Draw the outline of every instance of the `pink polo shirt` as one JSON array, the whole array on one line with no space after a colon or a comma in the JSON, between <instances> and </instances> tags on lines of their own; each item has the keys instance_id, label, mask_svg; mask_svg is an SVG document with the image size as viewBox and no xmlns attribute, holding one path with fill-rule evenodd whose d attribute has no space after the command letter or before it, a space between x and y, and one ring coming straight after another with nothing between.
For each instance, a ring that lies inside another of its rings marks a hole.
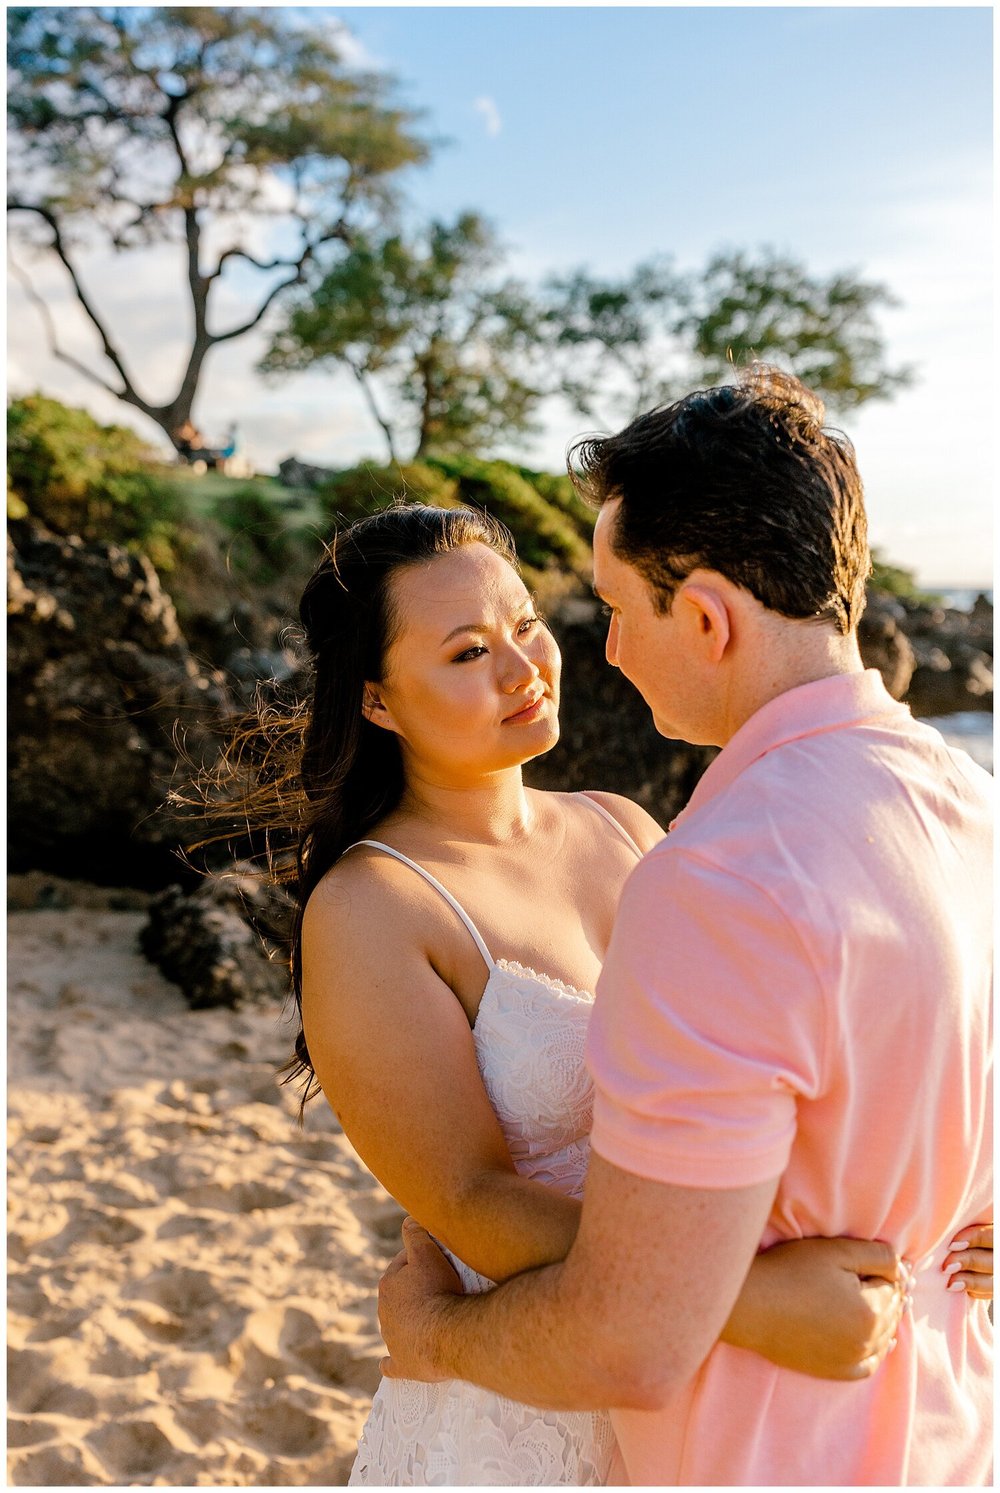
<instances>
[{"instance_id":1,"label":"pink polo shirt","mask_svg":"<svg viewBox=\"0 0 1000 1493\"><path fill-rule=\"evenodd\" d=\"M889 697L876 670L822 680L782 694L750 718L712 763L665 840L641 861L625 888L590 1027L587 1058L596 1084L593 1149L623 1170L681 1186L731 1188L781 1177L763 1245L799 1236L846 1235L888 1240L918 1267L913 1306L901 1326L896 1349L872 1379L850 1383L823 1381L776 1367L754 1353L718 1344L689 1387L661 1412L616 1412L614 1419L629 1482L648 1485L976 1485L989 1480L992 1332L985 1305L947 1291L939 1266L958 1227L991 1218L991 777Z\"/></svg>"}]
</instances>

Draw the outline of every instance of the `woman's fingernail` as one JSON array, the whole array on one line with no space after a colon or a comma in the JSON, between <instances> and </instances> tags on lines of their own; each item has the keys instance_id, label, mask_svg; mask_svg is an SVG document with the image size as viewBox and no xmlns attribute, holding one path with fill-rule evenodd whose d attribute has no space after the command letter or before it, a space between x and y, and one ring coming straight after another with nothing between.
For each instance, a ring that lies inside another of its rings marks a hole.
<instances>
[{"instance_id":1,"label":"woman's fingernail","mask_svg":"<svg viewBox=\"0 0 1000 1493\"><path fill-rule=\"evenodd\" d=\"M969 1247L970 1241L966 1239L954 1239L948 1248L951 1251L963 1250Z\"/></svg>"},{"instance_id":2,"label":"woman's fingernail","mask_svg":"<svg viewBox=\"0 0 1000 1493\"><path fill-rule=\"evenodd\" d=\"M948 1283L946 1289L950 1292L963 1292L967 1289L965 1281L957 1278L952 1278Z\"/></svg>"},{"instance_id":3,"label":"woman's fingernail","mask_svg":"<svg viewBox=\"0 0 1000 1493\"><path fill-rule=\"evenodd\" d=\"M942 1270L947 1274L951 1274L957 1271L964 1269L965 1263L962 1258L956 1258L945 1261L942 1266Z\"/></svg>"}]
</instances>

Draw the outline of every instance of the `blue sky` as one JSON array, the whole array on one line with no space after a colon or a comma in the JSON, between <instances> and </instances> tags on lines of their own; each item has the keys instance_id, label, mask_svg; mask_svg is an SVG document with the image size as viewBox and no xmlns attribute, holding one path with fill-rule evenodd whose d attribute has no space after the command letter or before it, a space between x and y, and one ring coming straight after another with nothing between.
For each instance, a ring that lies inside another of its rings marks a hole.
<instances>
[{"instance_id":1,"label":"blue sky","mask_svg":"<svg viewBox=\"0 0 1000 1493\"><path fill-rule=\"evenodd\" d=\"M477 208L493 221L511 252L511 268L528 277L585 264L598 273L622 271L655 253L672 253L682 269L696 268L716 248L772 246L800 258L817 274L844 268L886 283L903 304L880 315L891 363L917 363L918 383L891 401L839 418L857 445L875 541L927 583L979 584L990 581L992 481L992 11L982 8L298 7L312 23L347 26L350 57L397 75L402 100L426 111L425 130L444 139L430 166L408 173L407 194L415 217ZM249 451L266 467L290 452L336 464L378 452L380 446L348 381L318 373L264 386L251 372L258 351L241 342L214 355L212 399L197 408L204 428L240 419ZM31 310L12 293L12 388L36 382L111 419L123 416L44 356ZM555 469L578 426L561 414L525 454ZM93 268L138 335L157 331L125 304L142 286Z\"/></svg>"}]
</instances>

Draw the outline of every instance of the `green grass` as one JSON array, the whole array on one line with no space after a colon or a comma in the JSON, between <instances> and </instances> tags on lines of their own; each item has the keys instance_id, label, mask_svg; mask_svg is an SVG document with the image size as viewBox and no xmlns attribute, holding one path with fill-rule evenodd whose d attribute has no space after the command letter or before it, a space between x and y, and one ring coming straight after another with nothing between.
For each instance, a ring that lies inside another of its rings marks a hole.
<instances>
[{"instance_id":1,"label":"green grass","mask_svg":"<svg viewBox=\"0 0 1000 1493\"><path fill-rule=\"evenodd\" d=\"M212 471L200 475L182 467L163 472L161 479L166 486L178 492L186 500L193 517L216 518L220 504L224 506L226 498L237 492L252 489L274 506L275 511L297 528L325 531L326 523L322 505L311 490L286 488L277 478L261 476L250 478L231 477Z\"/></svg>"}]
</instances>

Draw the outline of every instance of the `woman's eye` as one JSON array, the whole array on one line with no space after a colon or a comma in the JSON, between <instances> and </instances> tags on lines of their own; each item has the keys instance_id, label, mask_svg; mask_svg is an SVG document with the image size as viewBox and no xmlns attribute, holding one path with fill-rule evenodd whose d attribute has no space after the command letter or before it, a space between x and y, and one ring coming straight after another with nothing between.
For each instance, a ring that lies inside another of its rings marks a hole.
<instances>
[{"instance_id":1,"label":"woman's eye","mask_svg":"<svg viewBox=\"0 0 1000 1493\"><path fill-rule=\"evenodd\" d=\"M518 628L519 635L523 635L541 620L536 616L532 616L521 623Z\"/></svg>"},{"instance_id":2,"label":"woman's eye","mask_svg":"<svg viewBox=\"0 0 1000 1493\"><path fill-rule=\"evenodd\" d=\"M472 660L481 656L487 652L486 648L480 645L475 645L457 656L453 661L457 663Z\"/></svg>"}]
</instances>

